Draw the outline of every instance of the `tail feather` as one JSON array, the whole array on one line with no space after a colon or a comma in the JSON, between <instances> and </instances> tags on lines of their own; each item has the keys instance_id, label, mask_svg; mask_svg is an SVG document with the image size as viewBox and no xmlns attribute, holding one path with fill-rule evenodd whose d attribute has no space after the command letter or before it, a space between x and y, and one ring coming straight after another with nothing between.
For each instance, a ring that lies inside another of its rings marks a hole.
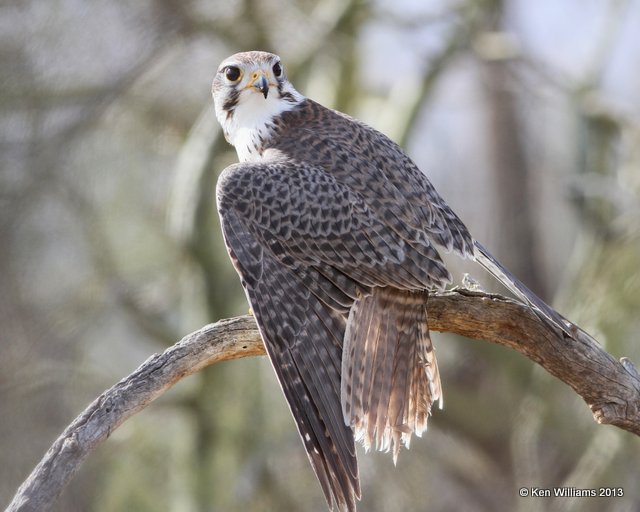
<instances>
[{"instance_id":1,"label":"tail feather","mask_svg":"<svg viewBox=\"0 0 640 512\"><path fill-rule=\"evenodd\" d=\"M354 303L349 316L343 349L341 396L345 423L354 428L356 439L362 441L367 451L372 446L379 450L392 450L395 463L402 443L408 448L412 434L421 435L427 426L427 421L433 403L438 400L442 403L441 384L433 347L428 330L426 306L427 292L416 292L385 288L374 288L371 295L360 298Z\"/></svg>"},{"instance_id":2,"label":"tail feather","mask_svg":"<svg viewBox=\"0 0 640 512\"><path fill-rule=\"evenodd\" d=\"M524 301L531 306L536 314L542 321L554 330L558 329L570 337L574 336L574 326L536 295L525 285L514 276L485 248L478 242L474 240L474 258L479 263L506 287L520 299Z\"/></svg>"}]
</instances>

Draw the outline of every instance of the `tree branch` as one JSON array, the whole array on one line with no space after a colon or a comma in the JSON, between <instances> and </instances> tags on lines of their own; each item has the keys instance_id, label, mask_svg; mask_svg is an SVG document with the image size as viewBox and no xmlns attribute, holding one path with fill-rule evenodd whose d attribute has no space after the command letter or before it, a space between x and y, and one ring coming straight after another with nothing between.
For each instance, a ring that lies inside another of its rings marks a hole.
<instances>
[{"instance_id":1,"label":"tree branch","mask_svg":"<svg viewBox=\"0 0 640 512\"><path fill-rule=\"evenodd\" d=\"M640 436L640 373L628 359L624 358L619 362L601 348L597 342L581 330L576 333L576 339L564 339L552 333L526 306L501 296L460 289L430 295L428 306L430 329L438 331L445 331L510 347L521 353L573 388L587 403L599 423L611 424ZM153 355L130 375L106 391L91 404L65 429L17 492L6 512L48 511L86 457L124 421L145 407L181 379L217 362L265 353L254 319L248 315L212 323L186 336L161 354Z\"/></svg>"}]
</instances>

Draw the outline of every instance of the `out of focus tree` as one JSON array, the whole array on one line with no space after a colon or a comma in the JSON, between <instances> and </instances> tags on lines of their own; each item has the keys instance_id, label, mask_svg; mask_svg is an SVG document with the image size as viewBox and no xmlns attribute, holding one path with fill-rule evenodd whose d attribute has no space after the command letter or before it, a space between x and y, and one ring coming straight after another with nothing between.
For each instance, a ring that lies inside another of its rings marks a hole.
<instances>
[{"instance_id":1,"label":"out of focus tree","mask_svg":"<svg viewBox=\"0 0 640 512\"><path fill-rule=\"evenodd\" d=\"M220 240L214 197L216 175L236 157L221 135L210 108L209 85L219 61L237 51L260 47L280 54L293 82L303 94L362 118L403 144L474 233L521 277L568 316L598 336L612 353L640 361L640 352L632 340L640 325L640 82L639 1L523 0L365 2L361 0L212 2L157 0L145 2L26 1L6 1L0 8L0 408L0 505L7 501L59 431L96 394L181 335L211 320L246 312L246 303ZM445 336L437 339L447 408L434 414L428 434L401 457L396 469L385 454L362 455L363 510L632 510L640 503L635 462L640 454L636 438L593 423L588 411L572 392L514 353ZM264 358L217 365L192 378L122 427L84 468L60 500L59 511L324 510L325 505L268 362ZM541 500L518 498L518 487L564 485L590 489L603 485L625 487L624 499ZM450 263L492 287L474 267Z\"/></svg>"}]
</instances>

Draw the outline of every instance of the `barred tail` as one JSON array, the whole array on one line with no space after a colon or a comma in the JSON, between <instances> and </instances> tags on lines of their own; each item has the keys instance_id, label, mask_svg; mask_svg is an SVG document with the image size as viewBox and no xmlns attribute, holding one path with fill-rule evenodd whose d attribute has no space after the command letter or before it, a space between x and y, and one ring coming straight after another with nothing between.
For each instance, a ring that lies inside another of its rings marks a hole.
<instances>
[{"instance_id":1,"label":"barred tail","mask_svg":"<svg viewBox=\"0 0 640 512\"><path fill-rule=\"evenodd\" d=\"M362 441L367 451L372 446L379 450L392 451L395 463L402 443L408 448L413 433L420 436L427 427L427 421L433 402L442 400L441 384L435 354L428 330L426 305L427 293L407 291L388 288L374 288L371 295L360 298L354 304L349 315L343 350L341 398L345 423L353 428L357 440Z\"/></svg>"}]
</instances>

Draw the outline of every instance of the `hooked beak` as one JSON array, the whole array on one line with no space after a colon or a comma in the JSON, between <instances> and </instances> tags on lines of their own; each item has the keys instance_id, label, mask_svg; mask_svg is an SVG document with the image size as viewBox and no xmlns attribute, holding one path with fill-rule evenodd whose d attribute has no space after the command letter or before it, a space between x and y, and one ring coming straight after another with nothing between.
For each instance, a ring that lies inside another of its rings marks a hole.
<instances>
[{"instance_id":1,"label":"hooked beak","mask_svg":"<svg viewBox=\"0 0 640 512\"><path fill-rule=\"evenodd\" d=\"M256 71L253 75L251 80L246 87L246 89L253 87L263 94L264 98L266 99L268 95L269 89L269 85L268 81L266 77L262 71Z\"/></svg>"},{"instance_id":2,"label":"hooked beak","mask_svg":"<svg viewBox=\"0 0 640 512\"><path fill-rule=\"evenodd\" d=\"M265 99L267 98L269 90L269 85L267 80L264 75L261 75L253 84L253 86L257 89L263 94Z\"/></svg>"}]
</instances>

